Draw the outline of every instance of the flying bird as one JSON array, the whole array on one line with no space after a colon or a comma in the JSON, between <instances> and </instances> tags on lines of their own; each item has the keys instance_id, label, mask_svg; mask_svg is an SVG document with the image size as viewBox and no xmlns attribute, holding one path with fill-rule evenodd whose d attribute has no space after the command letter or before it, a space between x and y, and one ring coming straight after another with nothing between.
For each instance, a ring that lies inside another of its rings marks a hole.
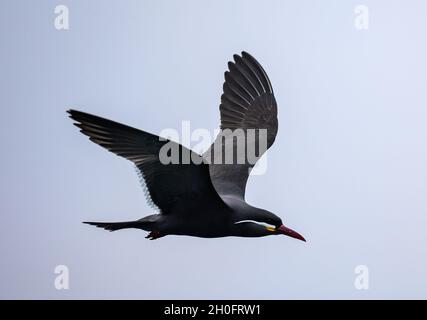
<instances>
[{"instance_id":1,"label":"flying bird","mask_svg":"<svg viewBox=\"0 0 427 320\"><path fill-rule=\"evenodd\" d=\"M246 158L240 162L233 157L231 162L214 161L222 158L228 142L236 137L232 135L219 135L208 151L201 155L173 141L100 117L76 110L68 110L69 115L74 121L75 126L92 141L110 151L133 162L143 183L147 200L158 212L135 221L115 222L83 222L111 231L130 228L142 229L149 232L146 238L153 240L168 235L183 235L210 238L231 236L248 237L259 237L282 234L304 241L304 237L295 231L285 226L280 217L266 210L249 205L245 200L245 191L248 178L254 164ZM278 130L277 107L271 83L265 71L255 58L243 51L241 55L234 55L234 62L228 63L220 106L221 132L240 132L248 140L250 130L267 133L251 139L251 143L259 146L263 137L266 143L266 150L259 150L258 158L273 144ZM178 150L180 154L186 153L192 160L188 162L181 161L164 164L161 158L161 151L166 144ZM238 144L234 139L231 144L231 150L239 156Z\"/></svg>"}]
</instances>

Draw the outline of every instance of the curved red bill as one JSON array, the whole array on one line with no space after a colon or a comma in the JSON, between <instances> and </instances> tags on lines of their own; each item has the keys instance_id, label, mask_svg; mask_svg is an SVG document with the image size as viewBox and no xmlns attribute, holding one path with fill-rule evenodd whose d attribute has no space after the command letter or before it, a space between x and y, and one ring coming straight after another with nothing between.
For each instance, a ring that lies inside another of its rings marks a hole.
<instances>
[{"instance_id":1,"label":"curved red bill","mask_svg":"<svg viewBox=\"0 0 427 320\"><path fill-rule=\"evenodd\" d=\"M281 225L277 230L278 233L286 235L290 237L298 239L302 241L306 242L305 238L297 232L291 229L286 227L283 225Z\"/></svg>"}]
</instances>

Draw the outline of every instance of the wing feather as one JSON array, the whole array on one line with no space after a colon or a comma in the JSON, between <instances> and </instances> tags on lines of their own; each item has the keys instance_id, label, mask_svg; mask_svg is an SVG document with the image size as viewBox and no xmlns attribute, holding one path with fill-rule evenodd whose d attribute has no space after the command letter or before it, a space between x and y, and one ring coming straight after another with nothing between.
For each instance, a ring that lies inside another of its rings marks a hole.
<instances>
[{"instance_id":1,"label":"wing feather","mask_svg":"<svg viewBox=\"0 0 427 320\"><path fill-rule=\"evenodd\" d=\"M267 149L271 147L276 137L278 128L277 113L277 107L271 83L265 71L256 59L246 52L242 52L241 56L234 54L234 62L227 63L229 70L224 73L225 79L220 107L221 123L221 133L228 129L233 130L242 129L246 138L248 129L267 129ZM209 169L212 182L217 192L221 195L231 195L244 199L246 184L251 170L254 164L245 159L245 163L237 163L238 156L233 157L233 163L229 164L217 163L218 159L224 159L225 145L229 139L234 139L234 136L225 136L220 134L212 146L204 155L210 162ZM252 141L255 145L259 147L259 135ZM235 141L232 141L234 154L238 155Z\"/></svg>"},{"instance_id":2,"label":"wing feather","mask_svg":"<svg viewBox=\"0 0 427 320\"><path fill-rule=\"evenodd\" d=\"M200 161L196 164L192 160L189 164L177 163L163 164L160 160L159 154L162 147L168 143L177 148L180 158L183 152L189 152L191 159L202 158L183 146L169 140L161 139L157 136L110 120L75 110L68 110L70 117L76 121L75 125L80 128L80 131L92 141L112 152L133 162L138 170L140 178L145 185L144 192L146 194L147 202L155 208L159 208L163 214L174 214L191 212L191 208L207 203L211 206L225 206L211 183L208 165Z\"/></svg>"}]
</instances>

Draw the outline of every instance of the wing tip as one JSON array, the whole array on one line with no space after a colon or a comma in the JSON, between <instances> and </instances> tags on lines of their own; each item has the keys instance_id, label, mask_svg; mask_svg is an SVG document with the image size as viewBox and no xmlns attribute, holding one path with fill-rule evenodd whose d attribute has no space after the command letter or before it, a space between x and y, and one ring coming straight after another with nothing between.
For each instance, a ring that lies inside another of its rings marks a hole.
<instances>
[{"instance_id":1,"label":"wing tip","mask_svg":"<svg viewBox=\"0 0 427 320\"><path fill-rule=\"evenodd\" d=\"M85 114L84 112L73 109L69 109L65 111L68 115L68 117L75 121L80 122L81 122L82 119L81 119Z\"/></svg>"},{"instance_id":2,"label":"wing tip","mask_svg":"<svg viewBox=\"0 0 427 320\"><path fill-rule=\"evenodd\" d=\"M71 116L77 114L77 113L81 113L82 112L71 108L67 110L66 109L66 113L67 113Z\"/></svg>"},{"instance_id":3,"label":"wing tip","mask_svg":"<svg viewBox=\"0 0 427 320\"><path fill-rule=\"evenodd\" d=\"M243 58L247 57L251 57L253 56L246 51L244 49L241 53L241 55Z\"/></svg>"}]
</instances>

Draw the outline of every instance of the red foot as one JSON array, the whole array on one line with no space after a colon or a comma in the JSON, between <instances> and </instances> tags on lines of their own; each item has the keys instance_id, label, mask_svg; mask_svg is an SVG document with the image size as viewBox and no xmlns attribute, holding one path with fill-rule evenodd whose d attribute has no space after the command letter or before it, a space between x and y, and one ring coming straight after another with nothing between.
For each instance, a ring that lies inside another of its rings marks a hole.
<instances>
[{"instance_id":1,"label":"red foot","mask_svg":"<svg viewBox=\"0 0 427 320\"><path fill-rule=\"evenodd\" d=\"M160 233L161 232L156 231L151 231L145 238L150 240L154 240L162 237L165 236Z\"/></svg>"}]
</instances>

